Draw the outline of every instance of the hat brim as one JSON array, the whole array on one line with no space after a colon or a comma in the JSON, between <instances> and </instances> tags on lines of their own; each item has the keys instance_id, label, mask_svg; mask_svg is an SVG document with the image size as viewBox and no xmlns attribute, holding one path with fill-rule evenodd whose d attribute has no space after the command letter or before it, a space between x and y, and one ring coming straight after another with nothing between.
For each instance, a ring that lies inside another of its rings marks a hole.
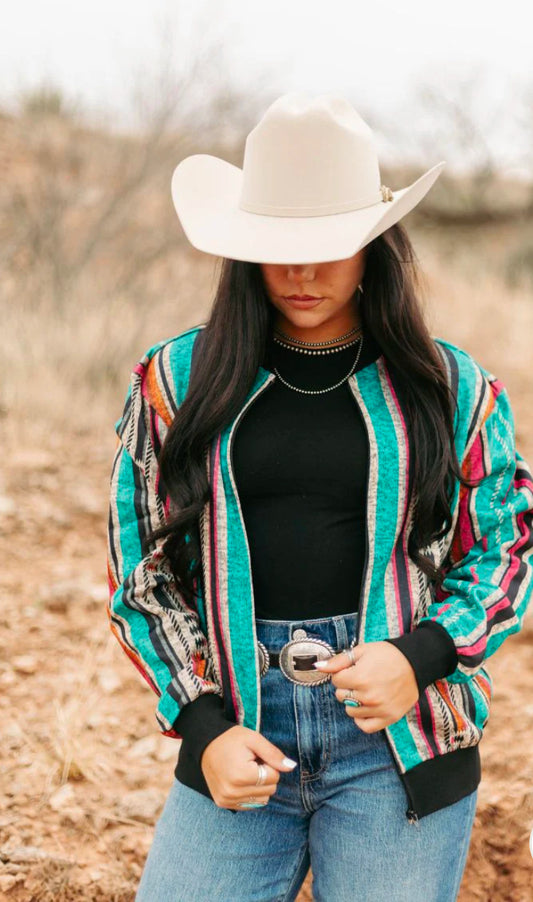
<instances>
[{"instance_id":1,"label":"hat brim","mask_svg":"<svg viewBox=\"0 0 533 902\"><path fill-rule=\"evenodd\" d=\"M409 186L392 191L392 201L382 201L360 210L320 216L297 217L289 216L281 217L252 213L239 208L243 172L240 168L220 158L206 154L194 154L181 161L174 170L171 183L171 193L176 212L189 242L200 251L227 258L260 263L296 263L329 262L350 257L412 210L428 192L446 164L443 160L433 166Z\"/></svg>"}]
</instances>

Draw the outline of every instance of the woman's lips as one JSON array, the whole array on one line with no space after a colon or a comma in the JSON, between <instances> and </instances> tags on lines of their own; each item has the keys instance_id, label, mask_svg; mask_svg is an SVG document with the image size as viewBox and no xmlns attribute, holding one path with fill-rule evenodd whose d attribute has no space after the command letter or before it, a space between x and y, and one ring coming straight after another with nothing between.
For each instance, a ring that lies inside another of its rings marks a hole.
<instances>
[{"instance_id":1,"label":"woman's lips","mask_svg":"<svg viewBox=\"0 0 533 902\"><path fill-rule=\"evenodd\" d=\"M317 306L324 298L322 297L317 298L291 297L285 296L285 300L292 306L306 309Z\"/></svg>"}]
</instances>

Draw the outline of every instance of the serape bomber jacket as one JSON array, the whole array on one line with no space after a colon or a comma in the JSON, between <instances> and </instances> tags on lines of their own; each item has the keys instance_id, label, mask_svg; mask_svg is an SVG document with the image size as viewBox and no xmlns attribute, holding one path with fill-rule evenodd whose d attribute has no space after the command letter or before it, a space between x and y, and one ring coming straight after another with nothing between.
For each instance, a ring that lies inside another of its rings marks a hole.
<instances>
[{"instance_id":1,"label":"serape bomber jacket","mask_svg":"<svg viewBox=\"0 0 533 902\"><path fill-rule=\"evenodd\" d=\"M383 730L406 793L406 814L411 823L470 794L481 780L479 745L489 716L493 685L486 663L508 636L519 631L533 592L533 482L530 468L515 446L514 417L505 385L467 352L442 338L433 338L443 358L456 403L454 417L456 452L465 474L482 480L476 488L463 487L456 479L452 502L452 524L445 537L424 549L436 563L445 565L446 575L439 591L407 555L414 501L406 508L410 456L414 453L398 395L384 354L349 377L349 386L362 413L368 438L366 562L359 603L357 642L390 641L404 653L414 668L420 694L415 706ZM167 430L186 394L195 350L197 354L205 322L151 346L133 368L122 415L115 424L117 443L111 470L108 536L109 625L118 642L158 697L155 716L162 735L182 739L174 775L183 783L212 798L201 769L201 754L212 739L237 723L261 731L261 683L256 638L250 554L232 466L231 448L238 422L255 399L277 376L261 365L239 413L210 444L205 460L213 495L199 518L203 577L197 581L198 603L187 606L177 589L160 539L143 555L143 537L163 521L170 505L159 475L158 458Z\"/></svg>"}]
</instances>

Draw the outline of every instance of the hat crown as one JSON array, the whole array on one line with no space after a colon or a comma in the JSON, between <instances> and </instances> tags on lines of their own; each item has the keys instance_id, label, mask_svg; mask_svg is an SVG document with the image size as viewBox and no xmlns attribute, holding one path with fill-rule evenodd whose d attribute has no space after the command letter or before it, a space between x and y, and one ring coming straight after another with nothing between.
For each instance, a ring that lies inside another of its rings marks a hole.
<instances>
[{"instance_id":1,"label":"hat crown","mask_svg":"<svg viewBox=\"0 0 533 902\"><path fill-rule=\"evenodd\" d=\"M244 153L242 186L239 207L247 212L277 216L304 216L325 215L360 209L382 201L380 171L373 132L365 121L344 97L331 94L312 95L306 92L290 92L276 99L267 109L260 121L247 136Z\"/></svg>"}]
</instances>

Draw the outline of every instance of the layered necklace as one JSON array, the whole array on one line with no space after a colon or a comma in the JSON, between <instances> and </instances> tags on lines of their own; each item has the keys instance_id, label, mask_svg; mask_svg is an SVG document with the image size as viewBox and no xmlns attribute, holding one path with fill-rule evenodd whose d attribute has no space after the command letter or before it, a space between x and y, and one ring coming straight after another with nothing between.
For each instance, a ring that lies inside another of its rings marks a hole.
<instances>
[{"instance_id":1,"label":"layered necklace","mask_svg":"<svg viewBox=\"0 0 533 902\"><path fill-rule=\"evenodd\" d=\"M283 378L274 365L274 371L283 384L295 391L306 394L321 394L336 389L346 381L354 371L359 360L363 345L362 327L357 326L339 337L323 341L310 342L290 336L280 330L274 330L273 339L275 343L299 353L310 355L319 355L336 353L356 344L358 345L356 358L349 371L341 380L328 388L317 390L305 390L291 384ZM331 346L333 342L338 342L347 339L342 345Z\"/></svg>"}]
</instances>

